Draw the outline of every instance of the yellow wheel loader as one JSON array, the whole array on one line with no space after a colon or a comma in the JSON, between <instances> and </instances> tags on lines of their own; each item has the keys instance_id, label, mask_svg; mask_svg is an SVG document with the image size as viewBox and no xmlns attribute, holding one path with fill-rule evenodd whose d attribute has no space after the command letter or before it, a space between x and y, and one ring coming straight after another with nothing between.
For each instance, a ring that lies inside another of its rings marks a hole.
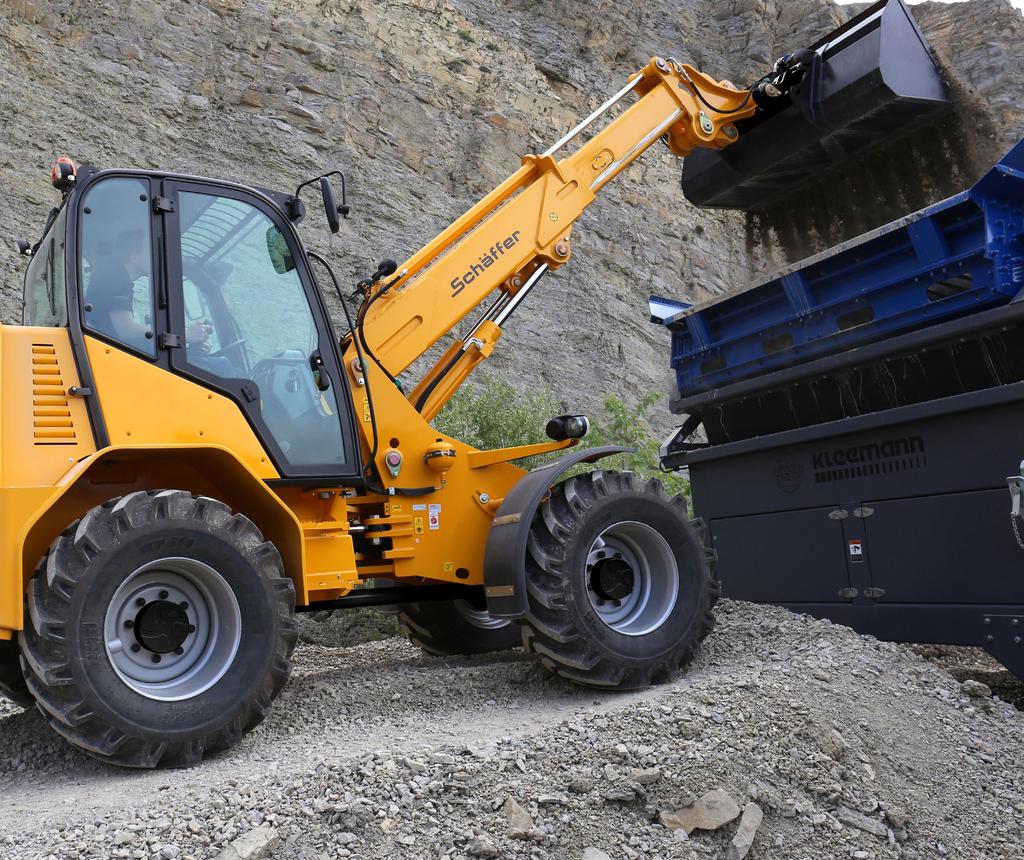
<instances>
[{"instance_id":1,"label":"yellow wheel loader","mask_svg":"<svg viewBox=\"0 0 1024 860\"><path fill-rule=\"evenodd\" d=\"M541 155L527 155L515 173L401 265L386 260L358 286L354 314L326 260L305 249L296 228L304 216L303 191L318 187L332 231L348 213L343 176L317 176L290 194L221 181L142 170L95 169L58 159L51 179L63 196L36 244L27 243L23 326L0 326L0 689L21 703L36 705L62 737L99 759L126 766L188 765L231 745L264 718L288 678L300 611L397 604L410 637L434 654L484 652L521 644L557 675L595 687L632 690L663 680L688 660L711 629L718 588L700 523L688 519L686 501L630 473L599 471L562 479L567 469L626 449L578 447L589 426L583 415L554 416L546 427L550 442L484 452L437 432L430 423L471 372L492 353L510 317L543 277L570 261L572 225L603 188L651 146L663 141L676 156L735 144L741 123L772 114L821 58L807 52L785 58L755 86L741 90L672 59L654 58L591 116ZM467 317L471 324L409 391L397 377ZM348 317L343 331L335 331L321 289L335 290ZM526 473L515 460L562 451L548 466Z\"/></svg>"}]
</instances>

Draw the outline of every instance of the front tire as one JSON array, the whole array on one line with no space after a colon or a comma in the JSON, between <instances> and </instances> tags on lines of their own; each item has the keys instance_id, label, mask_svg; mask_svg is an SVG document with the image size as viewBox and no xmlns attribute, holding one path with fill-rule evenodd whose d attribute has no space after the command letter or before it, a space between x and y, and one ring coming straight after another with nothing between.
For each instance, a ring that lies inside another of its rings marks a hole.
<instances>
[{"instance_id":1,"label":"front tire","mask_svg":"<svg viewBox=\"0 0 1024 860\"><path fill-rule=\"evenodd\" d=\"M667 680L675 670L690 660L715 623L712 611L721 590L713 574L715 553L705 546L702 522L689 520L685 498L669 496L657 480L641 481L632 473L598 471L568 479L554 488L535 516L528 543L525 577L530 610L521 620L524 644L551 672L587 686L617 689L638 689Z\"/></svg>"},{"instance_id":2,"label":"front tire","mask_svg":"<svg viewBox=\"0 0 1024 860\"><path fill-rule=\"evenodd\" d=\"M285 577L280 555L250 520L217 501L180 491L136 492L92 509L55 541L29 589L29 622L22 634L22 664L28 688L57 732L92 756L118 765L145 768L194 764L208 754L231 746L262 720L290 675L289 659L297 639L292 582Z\"/></svg>"},{"instance_id":3,"label":"front tire","mask_svg":"<svg viewBox=\"0 0 1024 860\"><path fill-rule=\"evenodd\" d=\"M427 653L436 656L483 654L507 650L522 645L520 630L517 625L507 620L493 617L486 610L465 600L454 600L405 604L398 615L399 623L408 639Z\"/></svg>"}]
</instances>

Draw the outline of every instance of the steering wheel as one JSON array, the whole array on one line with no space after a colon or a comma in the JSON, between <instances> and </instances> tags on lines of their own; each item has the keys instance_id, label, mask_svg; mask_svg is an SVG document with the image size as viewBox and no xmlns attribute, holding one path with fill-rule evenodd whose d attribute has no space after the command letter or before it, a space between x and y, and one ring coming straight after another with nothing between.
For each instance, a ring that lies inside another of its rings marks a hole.
<instances>
[{"instance_id":1,"label":"steering wheel","mask_svg":"<svg viewBox=\"0 0 1024 860\"><path fill-rule=\"evenodd\" d=\"M237 349L246 343L246 338L242 338L228 344L216 351L206 354L206 358L216 358L224 356L227 353Z\"/></svg>"}]
</instances>

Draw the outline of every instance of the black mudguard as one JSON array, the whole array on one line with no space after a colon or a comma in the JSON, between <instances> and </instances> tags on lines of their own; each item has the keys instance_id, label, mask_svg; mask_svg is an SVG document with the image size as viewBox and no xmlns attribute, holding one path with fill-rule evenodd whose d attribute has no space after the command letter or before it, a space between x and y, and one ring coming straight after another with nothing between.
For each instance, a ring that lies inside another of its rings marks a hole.
<instances>
[{"instance_id":1,"label":"black mudguard","mask_svg":"<svg viewBox=\"0 0 1024 860\"><path fill-rule=\"evenodd\" d=\"M614 454L635 452L634 448L619 446L603 446L595 448L570 451L552 463L529 472L507 495L494 518L485 551L484 578L488 611L493 617L514 618L527 613L528 605L525 584L525 561L528 537L533 519L543 499L564 473L579 463L592 462Z\"/></svg>"}]
</instances>

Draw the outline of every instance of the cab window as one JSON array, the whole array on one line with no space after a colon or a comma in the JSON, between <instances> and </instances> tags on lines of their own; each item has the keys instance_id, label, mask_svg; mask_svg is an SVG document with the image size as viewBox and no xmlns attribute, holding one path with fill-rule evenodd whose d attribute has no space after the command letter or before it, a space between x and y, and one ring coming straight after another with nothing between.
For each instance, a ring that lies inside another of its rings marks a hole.
<instances>
[{"instance_id":1,"label":"cab window","mask_svg":"<svg viewBox=\"0 0 1024 860\"><path fill-rule=\"evenodd\" d=\"M113 178L102 181L89 189L84 199L81 220L81 279L84 294L83 321L87 328L144 354L156 356L156 345L153 333L154 300L153 293L153 270L148 181L134 178Z\"/></svg>"},{"instance_id":2,"label":"cab window","mask_svg":"<svg viewBox=\"0 0 1024 860\"><path fill-rule=\"evenodd\" d=\"M26 273L23 323L28 326L57 327L66 326L68 321L65 285L65 235L66 207L61 212L34 255Z\"/></svg>"},{"instance_id":3,"label":"cab window","mask_svg":"<svg viewBox=\"0 0 1024 860\"><path fill-rule=\"evenodd\" d=\"M244 389L255 392L249 400L290 466L344 469L349 463L334 388L322 385L310 359L319 349L319 333L304 287L287 250L287 242L269 216L258 208L234 197L182 191L179 196L181 263L186 362L205 376L224 381L224 386L238 390L238 382L246 382Z\"/></svg>"}]
</instances>

